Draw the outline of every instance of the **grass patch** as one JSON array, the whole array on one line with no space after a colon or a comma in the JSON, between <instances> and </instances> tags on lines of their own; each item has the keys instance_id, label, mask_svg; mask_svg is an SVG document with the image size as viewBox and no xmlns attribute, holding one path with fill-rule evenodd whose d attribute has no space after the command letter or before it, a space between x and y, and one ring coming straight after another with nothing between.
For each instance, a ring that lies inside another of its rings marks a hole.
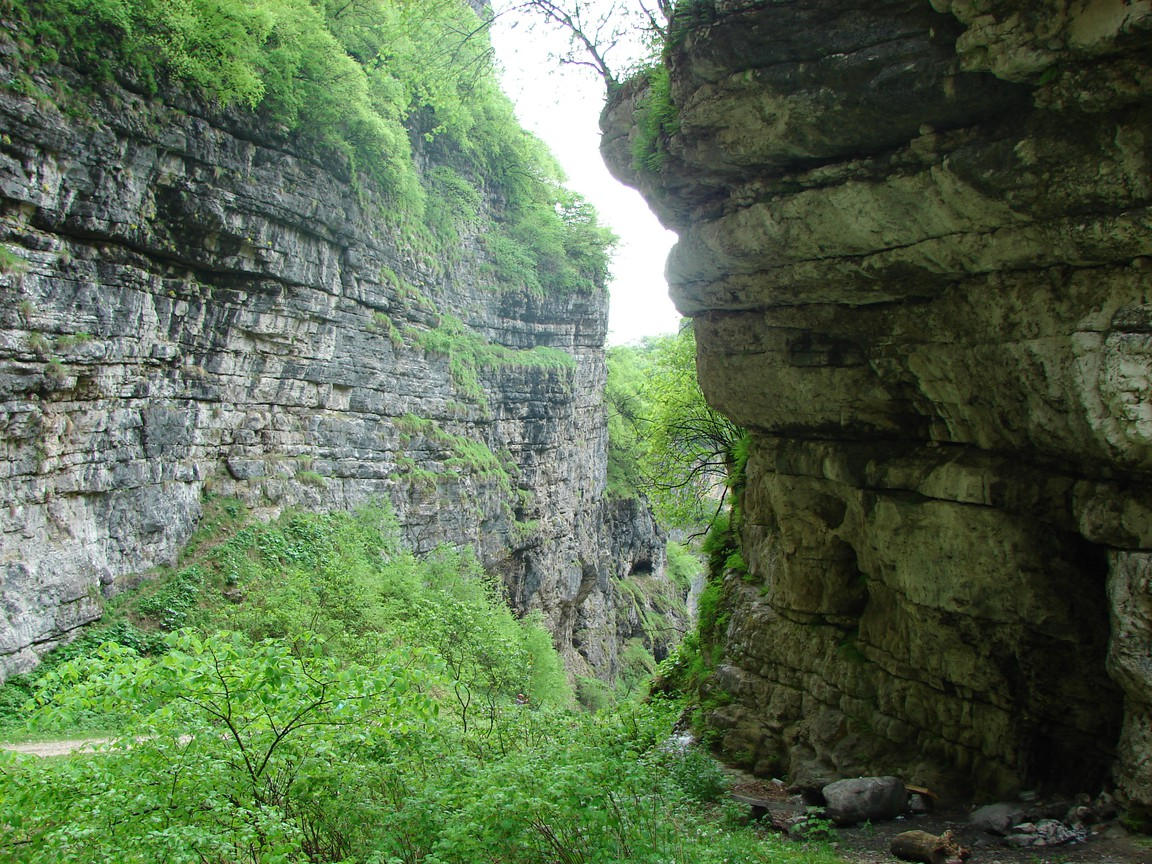
<instances>
[{"instance_id":1,"label":"grass patch","mask_svg":"<svg viewBox=\"0 0 1152 864\"><path fill-rule=\"evenodd\" d=\"M25 259L15 254L6 246L0 244L0 274L18 274L26 271L27 267L27 263Z\"/></svg>"},{"instance_id":2,"label":"grass patch","mask_svg":"<svg viewBox=\"0 0 1152 864\"><path fill-rule=\"evenodd\" d=\"M538 345L531 349L514 349L494 343L468 328L461 319L450 315L441 315L437 327L419 332L414 339L426 352L448 358L450 378L461 396L472 401L482 401L486 394L480 383L479 374L481 370L507 368L537 369L549 372L561 372L575 368L575 359L567 351Z\"/></svg>"}]
</instances>

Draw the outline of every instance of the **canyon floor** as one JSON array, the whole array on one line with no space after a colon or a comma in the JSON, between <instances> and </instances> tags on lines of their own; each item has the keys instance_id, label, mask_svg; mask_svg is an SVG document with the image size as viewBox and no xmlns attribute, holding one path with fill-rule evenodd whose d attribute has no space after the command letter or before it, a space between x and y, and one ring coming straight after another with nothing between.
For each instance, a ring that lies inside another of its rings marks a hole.
<instances>
[{"instance_id":1,"label":"canyon floor","mask_svg":"<svg viewBox=\"0 0 1152 864\"><path fill-rule=\"evenodd\" d=\"M900 860L889 852L892 839L903 832L917 830L939 835L951 830L955 840L970 853L965 864L1152 864L1152 837L1129 833L1116 821L1098 824L1088 839L1080 842L1048 847L1013 848L1002 843L1001 838L985 833L968 822L969 809L957 808L931 813L909 814L894 820L837 828L835 846L839 855L852 864L899 864ZM739 772L729 771L736 793L772 802L773 822L786 822L790 809L797 817L805 813L804 805L777 788Z\"/></svg>"},{"instance_id":2,"label":"canyon floor","mask_svg":"<svg viewBox=\"0 0 1152 864\"><path fill-rule=\"evenodd\" d=\"M955 838L971 852L966 864L1152 864L1152 838L1126 834L1124 829L1113 826L1083 842L1044 848L1013 848L1002 845L995 836L985 834L967 824L967 814L964 810L943 813L915 815L894 821L871 826L839 829L838 852L851 864L898 864L899 860L888 851L893 837L905 831L920 830L938 835L952 829Z\"/></svg>"},{"instance_id":3,"label":"canyon floor","mask_svg":"<svg viewBox=\"0 0 1152 864\"><path fill-rule=\"evenodd\" d=\"M950 830L958 842L971 852L966 864L1152 864L1152 837L1130 834L1116 822L1101 824L1087 841L1058 846L1035 848L1013 848L1005 846L995 837L982 832L968 823L966 810L956 809L934 813L912 814L895 820L837 829L836 847L839 854L851 864L898 864L899 860L889 853L892 838L905 831L919 830L938 835ZM0 745L0 749L45 757L58 756L107 743L108 739L88 738ZM754 797L763 797L778 803L784 813L789 805L787 796L769 785L734 771L735 791ZM803 813L803 805L798 805L795 813Z\"/></svg>"}]
</instances>

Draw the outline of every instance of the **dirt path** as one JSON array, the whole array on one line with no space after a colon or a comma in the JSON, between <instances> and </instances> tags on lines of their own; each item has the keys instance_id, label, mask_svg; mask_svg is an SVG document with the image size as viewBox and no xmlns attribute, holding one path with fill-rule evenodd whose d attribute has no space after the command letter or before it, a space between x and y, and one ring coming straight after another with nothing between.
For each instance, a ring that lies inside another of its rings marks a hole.
<instances>
[{"instance_id":1,"label":"dirt path","mask_svg":"<svg viewBox=\"0 0 1152 864\"><path fill-rule=\"evenodd\" d=\"M44 757L59 756L78 751L91 752L99 745L110 743L111 739L103 738L92 738L88 739L73 739L25 743L0 743L0 749L24 754Z\"/></svg>"}]
</instances>

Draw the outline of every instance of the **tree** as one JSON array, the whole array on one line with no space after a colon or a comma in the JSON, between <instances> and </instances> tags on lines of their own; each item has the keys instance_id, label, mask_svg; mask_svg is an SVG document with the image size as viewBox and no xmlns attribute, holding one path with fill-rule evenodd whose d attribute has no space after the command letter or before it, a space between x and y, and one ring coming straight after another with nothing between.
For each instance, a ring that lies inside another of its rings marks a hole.
<instances>
[{"instance_id":1,"label":"tree","mask_svg":"<svg viewBox=\"0 0 1152 864\"><path fill-rule=\"evenodd\" d=\"M650 498L660 520L669 526L694 527L709 522L720 508L737 465L743 430L708 405L696 379L694 334L690 327L683 327L677 334L647 339L640 348L614 348L609 355L609 381L606 398L609 412L609 484L618 494L631 483Z\"/></svg>"},{"instance_id":2,"label":"tree","mask_svg":"<svg viewBox=\"0 0 1152 864\"><path fill-rule=\"evenodd\" d=\"M520 0L501 9L500 13L527 17L563 34L567 40L567 49L557 54L560 63L592 68L601 78L610 94L620 85L621 76L649 62L666 40L673 13L671 0Z\"/></svg>"},{"instance_id":3,"label":"tree","mask_svg":"<svg viewBox=\"0 0 1152 864\"><path fill-rule=\"evenodd\" d=\"M655 373L648 379L645 392L651 407L643 428L646 452L643 464L644 475L653 490L657 508L671 524L689 525L709 521L722 504L737 463L737 448L744 431L708 405L697 381L695 341L692 329L685 326L674 336L664 337L655 343Z\"/></svg>"}]
</instances>

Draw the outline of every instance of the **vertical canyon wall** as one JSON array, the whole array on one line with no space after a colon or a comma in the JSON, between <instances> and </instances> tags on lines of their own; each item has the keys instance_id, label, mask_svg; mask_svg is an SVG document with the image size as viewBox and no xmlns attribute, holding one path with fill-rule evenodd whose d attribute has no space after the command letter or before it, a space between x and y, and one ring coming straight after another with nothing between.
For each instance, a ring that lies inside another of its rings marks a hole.
<instances>
[{"instance_id":1,"label":"vertical canyon wall","mask_svg":"<svg viewBox=\"0 0 1152 864\"><path fill-rule=\"evenodd\" d=\"M19 70L4 68L0 97L0 519L0 677L29 669L44 651L99 616L102 604L134 574L172 559L195 525L204 493L239 497L260 515L273 515L285 507L350 508L375 498L390 501L411 544L422 552L444 542L476 550L485 565L501 573L518 610L541 610L573 672L611 677L622 640L636 635L635 604L619 599L619 579L664 570L663 538L645 507L605 500L606 422L603 403L607 292L594 282L563 296L537 296L521 285L500 282L474 226L449 256L431 257L400 229L370 186L350 182L346 166L319 162L274 130L174 94L152 99L105 81L91 98L55 101L44 94L85 92L90 84L61 66L19 84ZM499 184L483 180L484 208L501 199Z\"/></svg>"},{"instance_id":2,"label":"vertical canyon wall","mask_svg":"<svg viewBox=\"0 0 1152 864\"><path fill-rule=\"evenodd\" d=\"M657 98L643 79L626 84L605 109L603 152L619 177L640 189L680 239L667 265L673 297L695 324L700 381L710 402L753 434L741 529L748 576L728 575L723 602L730 616L721 663L706 686L726 750L760 772L785 772L802 785L867 771L891 771L947 791L1000 793L1035 786L1090 792L1114 782L1131 807L1152 805L1152 23L1145 0L857 0L720 3L682 5L667 56L676 121L662 128L660 168L638 171L631 156Z\"/></svg>"}]
</instances>

